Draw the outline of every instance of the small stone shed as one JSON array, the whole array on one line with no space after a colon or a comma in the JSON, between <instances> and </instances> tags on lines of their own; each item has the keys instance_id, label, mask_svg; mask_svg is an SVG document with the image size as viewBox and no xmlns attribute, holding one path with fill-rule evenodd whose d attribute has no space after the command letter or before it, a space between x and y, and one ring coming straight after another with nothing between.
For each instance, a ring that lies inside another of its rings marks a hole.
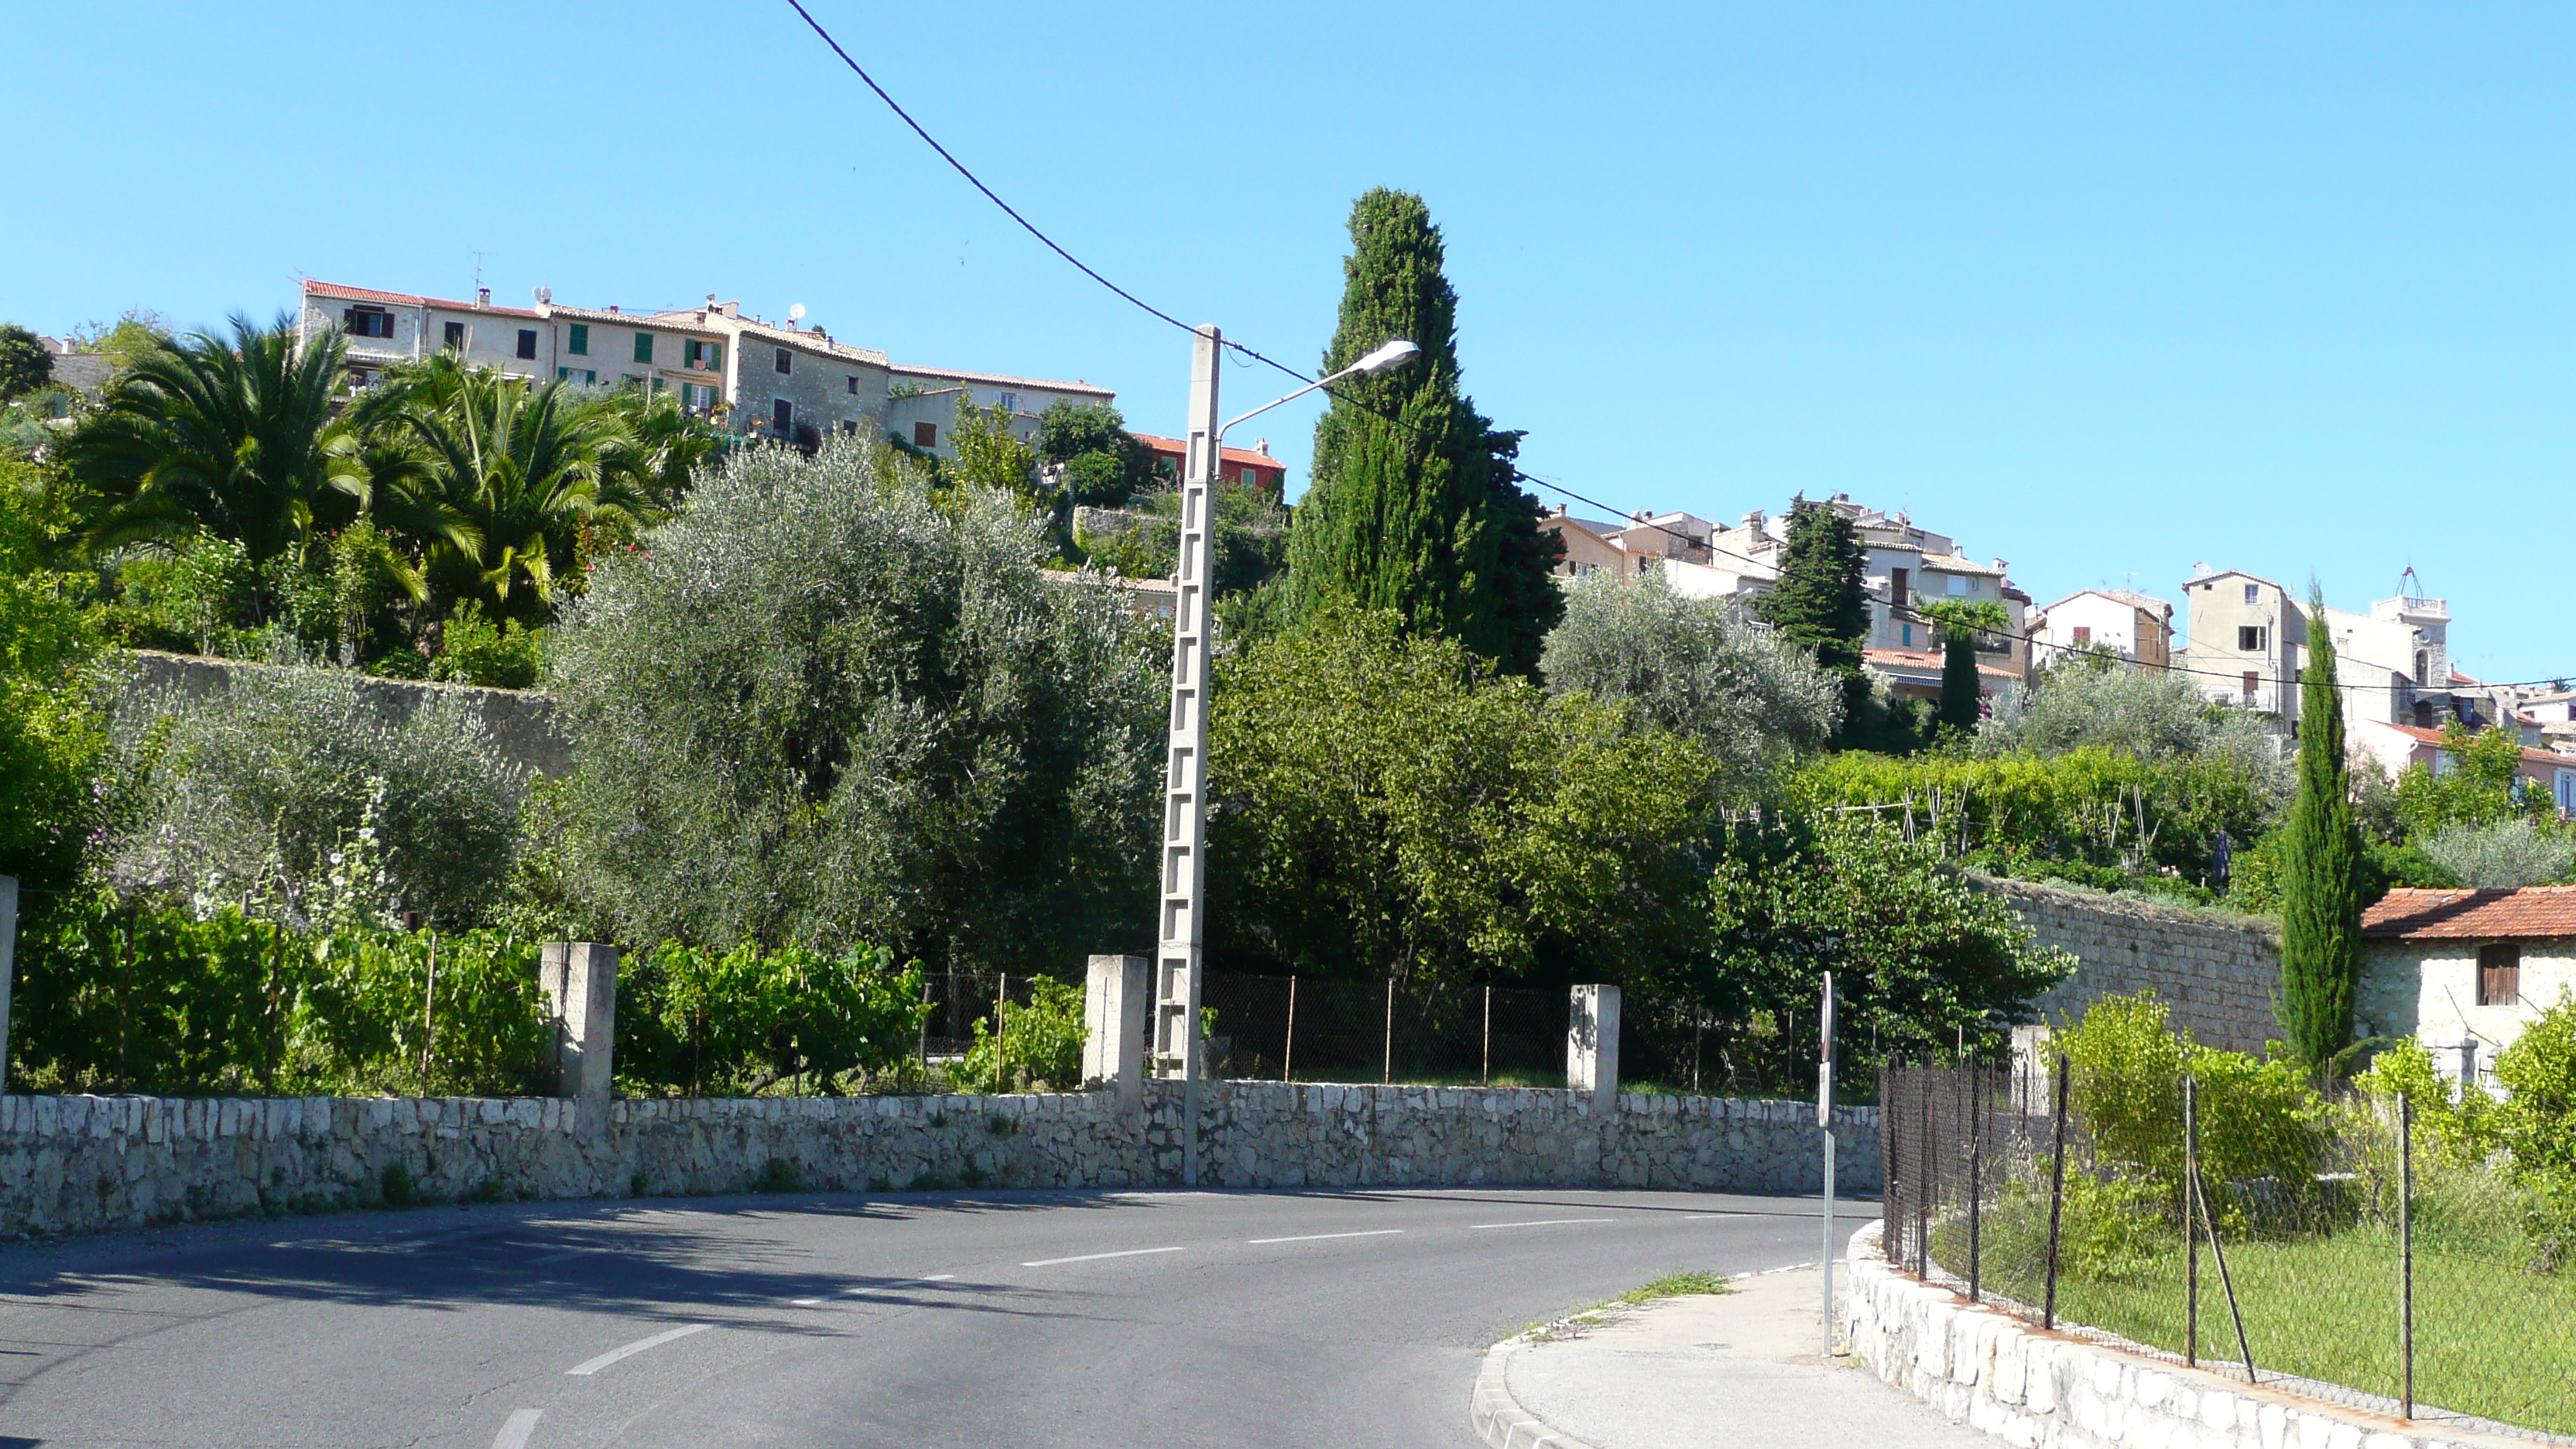
<instances>
[{"instance_id":1,"label":"small stone shed","mask_svg":"<svg viewBox=\"0 0 2576 1449\"><path fill-rule=\"evenodd\" d=\"M2494 1060L2544 1010L2576 991L2576 886L2478 890L2395 889L2363 913L2362 974L2357 1002L2358 1029L2364 1034L2417 1038L2432 1051L2444 1075L2458 1078L2465 1069L2491 1085Z\"/></svg>"}]
</instances>

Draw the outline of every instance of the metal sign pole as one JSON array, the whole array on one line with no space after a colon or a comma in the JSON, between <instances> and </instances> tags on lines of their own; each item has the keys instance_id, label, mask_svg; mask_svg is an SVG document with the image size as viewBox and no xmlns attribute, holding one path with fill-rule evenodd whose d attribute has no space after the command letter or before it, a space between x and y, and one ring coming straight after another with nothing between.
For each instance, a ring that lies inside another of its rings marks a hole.
<instances>
[{"instance_id":1,"label":"metal sign pole","mask_svg":"<svg viewBox=\"0 0 2576 1449\"><path fill-rule=\"evenodd\" d=\"M1182 1185L1197 1185L1204 882L1208 677L1212 660L1211 578L1214 560L1214 510L1219 461L1219 370L1221 333L1207 325L1195 333L1188 423L1188 451L1181 489L1161 882L1160 946L1156 957L1155 1076L1182 1081Z\"/></svg>"},{"instance_id":2,"label":"metal sign pole","mask_svg":"<svg viewBox=\"0 0 2576 1449\"><path fill-rule=\"evenodd\" d=\"M1820 1023L1820 1058L1818 1116L1823 1148L1822 1275L1822 1316L1825 1354L1830 1358L1836 1347L1834 1288L1835 1228L1835 1200L1837 1188L1836 1139L1832 1125L1835 1023L1835 996L1831 972L1824 975Z\"/></svg>"}]
</instances>

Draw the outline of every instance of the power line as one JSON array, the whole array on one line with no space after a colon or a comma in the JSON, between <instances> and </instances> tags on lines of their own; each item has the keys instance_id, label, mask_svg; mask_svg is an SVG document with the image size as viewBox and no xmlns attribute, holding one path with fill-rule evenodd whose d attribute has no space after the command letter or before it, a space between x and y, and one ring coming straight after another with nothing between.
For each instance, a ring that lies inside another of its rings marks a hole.
<instances>
[{"instance_id":1,"label":"power line","mask_svg":"<svg viewBox=\"0 0 2576 1449\"><path fill-rule=\"evenodd\" d=\"M1119 286L1050 237L994 191L923 127L864 69L799 0L787 0L791 7L830 49L898 118L965 180L1036 240L1095 282L1143 312L1175 328L1196 335L1198 329ZM1513 463L1512 473L1571 499L1630 518L1631 526L1651 527L1685 543L1763 567L1772 567L1748 556L1727 550L1589 497ZM1235 340L1223 339L1220 345L1301 382L1313 384L1315 378ZM1359 398L1327 388L1321 389L1327 397L1348 404L1417 435L1423 430ZM2164 669L2216 678L2242 678L2222 672L2167 664ZM2048 643L2038 636L2008 631L1985 631L2036 643ZM2500 689L2556 682L2552 679L2489 684ZM2295 679L2258 678L2260 683L2296 683ZM2405 672L2370 664L2398 675ZM1893 606L1915 614L1912 606Z\"/></svg>"}]
</instances>

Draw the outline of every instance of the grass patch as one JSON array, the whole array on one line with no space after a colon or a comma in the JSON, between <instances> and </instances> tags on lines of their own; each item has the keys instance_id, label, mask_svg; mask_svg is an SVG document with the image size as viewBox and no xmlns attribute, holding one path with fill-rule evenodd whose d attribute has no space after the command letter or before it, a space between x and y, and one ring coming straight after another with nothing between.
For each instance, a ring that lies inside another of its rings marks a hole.
<instances>
[{"instance_id":1,"label":"grass patch","mask_svg":"<svg viewBox=\"0 0 2576 1449\"><path fill-rule=\"evenodd\" d=\"M1583 1330L1611 1320L1623 1309L1631 1309L1662 1299L1678 1296L1727 1293L1733 1291L1732 1281L1726 1275L1700 1270L1670 1272L1617 1296L1576 1308L1563 1318L1547 1323L1532 1322L1524 1325L1521 1335L1534 1341L1552 1341L1576 1336Z\"/></svg>"},{"instance_id":2,"label":"grass patch","mask_svg":"<svg viewBox=\"0 0 2576 1449\"><path fill-rule=\"evenodd\" d=\"M2576 1275L2533 1273L2518 1241L2476 1243L2463 1234L2429 1243L2418 1235L2414 1271L2416 1394L2422 1404L2552 1433L2576 1434ZM2330 1382L2393 1398L2399 1393L2399 1244L2384 1225L2364 1220L2332 1234L2226 1243L2228 1262L2256 1369ZM2107 1274L2062 1273L2057 1291L2060 1317L2178 1353L2185 1343L2185 1268L2177 1228L2163 1251L2125 1253ZM2013 1205L1989 1211L1984 1246L1984 1281L1988 1289L2034 1305L2044 1296L2044 1207L2035 1221ZM2199 1349L2204 1360L2237 1360L2237 1333L2215 1263L2204 1245L2200 1262ZM1968 1262L1965 1224L1953 1219L1935 1227L1934 1256L1957 1272Z\"/></svg>"}]
</instances>

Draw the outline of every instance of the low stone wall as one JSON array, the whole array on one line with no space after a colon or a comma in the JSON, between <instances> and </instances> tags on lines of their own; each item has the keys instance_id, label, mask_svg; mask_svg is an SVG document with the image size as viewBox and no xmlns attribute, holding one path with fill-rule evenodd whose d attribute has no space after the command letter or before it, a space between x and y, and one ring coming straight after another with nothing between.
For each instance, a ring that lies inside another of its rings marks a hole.
<instances>
[{"instance_id":1,"label":"low stone wall","mask_svg":"<svg viewBox=\"0 0 2576 1449\"><path fill-rule=\"evenodd\" d=\"M554 723L554 702L544 693L362 676L359 687L392 721L406 718L426 700L443 697L461 700L480 718L502 758L538 774L553 775L568 772L574 759L571 741ZM168 689L201 697L227 689L237 673L279 667L255 663L142 650L129 653L132 670L126 689L138 693Z\"/></svg>"},{"instance_id":2,"label":"low stone wall","mask_svg":"<svg viewBox=\"0 0 2576 1449\"><path fill-rule=\"evenodd\" d=\"M2006 899L2031 929L2038 944L2063 948L2079 959L2079 970L2037 1001L2044 1023L2078 1018L2094 1000L2152 990L2171 1007L2171 1021L2206 1047L2259 1054L2279 1032L2274 1007L2281 973L2277 929L2267 921L2171 906L2108 894L1988 877L1972 877L1980 886Z\"/></svg>"},{"instance_id":3,"label":"low stone wall","mask_svg":"<svg viewBox=\"0 0 2576 1449\"><path fill-rule=\"evenodd\" d=\"M560 1099L201 1099L0 1096L0 1232L69 1232L140 1223L374 1202L395 1163L420 1196L551 1198L729 1192L765 1185L867 1190L987 1186L1070 1188L1175 1185L1180 1177L1181 1087L1148 1082L1141 1106L1121 1110L1113 1094L617 1101L600 1108ZM1576 1092L1223 1082L1201 1087L1201 1183L1226 1187L1513 1185L1815 1192L1822 1149L1811 1105L1630 1094L1611 1117ZM1842 1189L1874 1194L1880 1181L1875 1108L1843 1108L1837 1114Z\"/></svg>"},{"instance_id":4,"label":"low stone wall","mask_svg":"<svg viewBox=\"0 0 2576 1449\"><path fill-rule=\"evenodd\" d=\"M2392 1418L2306 1399L2052 1332L1920 1281L1890 1265L1881 1251L1878 1223L1851 1238L1841 1330L1851 1353L1882 1378L1965 1424L2027 1449L2188 1446L2192 1449L2442 1449L2529 1444L2525 1441L2451 1431L2432 1433Z\"/></svg>"}]
</instances>

